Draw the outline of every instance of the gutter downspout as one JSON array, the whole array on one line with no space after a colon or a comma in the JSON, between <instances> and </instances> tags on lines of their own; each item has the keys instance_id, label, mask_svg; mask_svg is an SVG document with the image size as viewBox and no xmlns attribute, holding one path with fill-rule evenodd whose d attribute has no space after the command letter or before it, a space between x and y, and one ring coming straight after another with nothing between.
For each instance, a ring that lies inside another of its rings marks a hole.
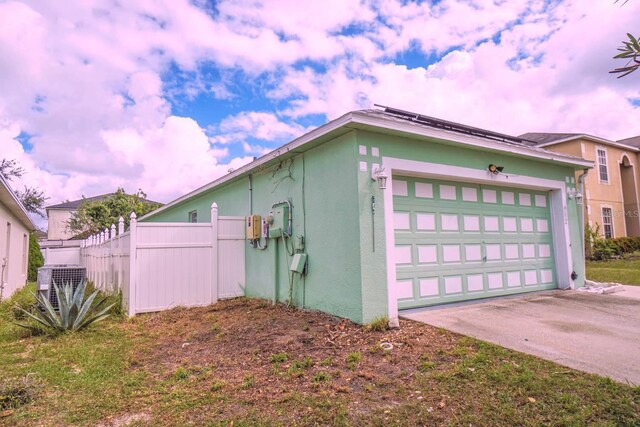
<instances>
[{"instance_id":1,"label":"gutter downspout","mask_svg":"<svg viewBox=\"0 0 640 427\"><path fill-rule=\"evenodd\" d=\"M586 200L585 179L588 175L589 169L583 169L583 173L578 177L578 184L581 192L583 196L583 204L580 210L580 229L581 241L583 256L583 261L586 261L585 231L585 219L584 214L586 207ZM586 274L585 276L585 282L586 280Z\"/></svg>"}]
</instances>

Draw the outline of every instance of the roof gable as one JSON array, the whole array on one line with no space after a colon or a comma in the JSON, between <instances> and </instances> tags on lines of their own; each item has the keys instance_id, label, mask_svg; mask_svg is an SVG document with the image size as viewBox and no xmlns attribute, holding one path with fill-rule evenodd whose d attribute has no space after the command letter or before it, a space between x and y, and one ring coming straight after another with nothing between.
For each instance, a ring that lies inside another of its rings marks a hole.
<instances>
[{"instance_id":1,"label":"roof gable","mask_svg":"<svg viewBox=\"0 0 640 427\"><path fill-rule=\"evenodd\" d=\"M47 210L51 209L68 210L75 210L79 209L80 205L85 202L91 202L100 201L108 198L114 195L116 193L107 193L101 195L83 198L77 200L64 202L54 205L47 206L45 209ZM159 204L159 202L152 201L147 199L141 199L146 203L155 203Z\"/></svg>"},{"instance_id":2,"label":"roof gable","mask_svg":"<svg viewBox=\"0 0 640 427\"><path fill-rule=\"evenodd\" d=\"M17 196L2 175L0 175L0 203L7 207L8 210L19 219L28 230L33 231L37 229L37 228L29 216L26 210Z\"/></svg>"},{"instance_id":3,"label":"roof gable","mask_svg":"<svg viewBox=\"0 0 640 427\"><path fill-rule=\"evenodd\" d=\"M536 146L541 148L549 146L577 140L583 140L616 147L633 151L640 151L640 136L618 141L613 141L587 134L573 133L539 133L533 132L521 135L521 137L537 142Z\"/></svg>"},{"instance_id":4,"label":"roof gable","mask_svg":"<svg viewBox=\"0 0 640 427\"><path fill-rule=\"evenodd\" d=\"M371 129L383 133L398 134L423 140L438 140L467 146L471 148L506 152L513 155L568 165L578 168L593 168L593 162L576 157L539 148L535 143L524 138L511 136L494 132L388 107L383 108L352 111L313 130L214 181L207 184L172 201L160 208L140 218L142 220L153 216L189 199L212 189L239 179L274 162L301 152L356 129Z\"/></svg>"}]
</instances>

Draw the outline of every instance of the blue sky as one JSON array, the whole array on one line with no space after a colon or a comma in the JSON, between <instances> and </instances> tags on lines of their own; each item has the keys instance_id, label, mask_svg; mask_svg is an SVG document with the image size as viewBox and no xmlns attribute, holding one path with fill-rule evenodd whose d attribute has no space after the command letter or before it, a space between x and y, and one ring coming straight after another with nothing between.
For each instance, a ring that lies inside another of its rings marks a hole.
<instances>
[{"instance_id":1,"label":"blue sky","mask_svg":"<svg viewBox=\"0 0 640 427\"><path fill-rule=\"evenodd\" d=\"M640 3L615 4L607 0L588 2L517 0L453 0L415 2L404 0L335 0L302 2L289 0L244 0L211 2L182 0L112 2L108 0L50 2L9 0L0 3L0 145L4 157L18 160L28 172L17 185L32 185L46 190L51 203L112 191L119 186L133 192L141 187L151 198L167 202L222 175L260 155L354 109L369 108L378 103L515 135L531 131L584 132L613 140L640 134L639 74L618 80L607 71L621 65L611 58L627 31L637 31Z\"/></svg>"}]
</instances>

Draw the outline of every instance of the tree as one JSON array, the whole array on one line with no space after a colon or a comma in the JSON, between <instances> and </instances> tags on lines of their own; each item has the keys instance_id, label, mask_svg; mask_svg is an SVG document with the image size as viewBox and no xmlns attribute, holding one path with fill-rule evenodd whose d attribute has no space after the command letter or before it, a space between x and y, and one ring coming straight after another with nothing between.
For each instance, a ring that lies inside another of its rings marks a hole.
<instances>
[{"instance_id":1,"label":"tree","mask_svg":"<svg viewBox=\"0 0 640 427\"><path fill-rule=\"evenodd\" d=\"M44 265L44 259L37 237L34 233L30 233L29 238L28 270L28 281L33 282L37 280L37 274L38 268Z\"/></svg>"},{"instance_id":2,"label":"tree","mask_svg":"<svg viewBox=\"0 0 640 427\"><path fill-rule=\"evenodd\" d=\"M609 73L616 74L621 74L616 78L621 78L632 73L640 68L640 44L638 40L640 37L634 37L631 33L627 33L628 41L623 41L622 46L618 48L619 53L613 59L626 59L628 60L625 66L614 69ZM622 6L624 6L629 0L622 0ZM620 0L615 0L617 4Z\"/></svg>"},{"instance_id":3,"label":"tree","mask_svg":"<svg viewBox=\"0 0 640 427\"><path fill-rule=\"evenodd\" d=\"M15 160L2 159L0 162L0 173L6 180L10 181L14 178L19 178L24 175L25 172L23 168L19 166Z\"/></svg>"},{"instance_id":4,"label":"tree","mask_svg":"<svg viewBox=\"0 0 640 427\"><path fill-rule=\"evenodd\" d=\"M48 199L45 195L44 191L31 187L24 186L24 191L16 190L14 191L27 211L45 218L45 214L43 213L44 205ZM1 159L0 164L0 173L7 181L11 181L15 178L20 178L27 172L14 160Z\"/></svg>"},{"instance_id":5,"label":"tree","mask_svg":"<svg viewBox=\"0 0 640 427\"><path fill-rule=\"evenodd\" d=\"M162 204L146 200L146 195L141 189L136 193L131 195L127 194L122 188L118 188L115 193L102 199L93 201L83 201L77 211L73 214L67 224L69 229L74 232L89 235L101 232L106 228L110 228L112 224L117 225L120 217L123 217L125 221L125 226L128 226L131 212L135 212L137 216L144 215L154 210L159 208Z\"/></svg>"},{"instance_id":6,"label":"tree","mask_svg":"<svg viewBox=\"0 0 640 427\"><path fill-rule=\"evenodd\" d=\"M621 78L632 73L640 68L640 47L639 38L634 37L631 33L627 33L628 41L622 41L623 45L618 48L619 54L613 57L616 59L626 59L628 60L625 66L614 69L609 73L620 74L617 78Z\"/></svg>"}]
</instances>

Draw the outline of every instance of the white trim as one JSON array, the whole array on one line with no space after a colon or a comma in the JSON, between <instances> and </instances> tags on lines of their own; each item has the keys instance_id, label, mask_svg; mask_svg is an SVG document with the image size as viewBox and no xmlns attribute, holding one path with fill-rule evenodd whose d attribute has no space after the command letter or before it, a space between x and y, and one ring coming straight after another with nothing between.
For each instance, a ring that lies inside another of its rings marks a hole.
<instances>
[{"instance_id":1,"label":"white trim","mask_svg":"<svg viewBox=\"0 0 640 427\"><path fill-rule=\"evenodd\" d=\"M2 175L0 175L0 185L5 191L9 197L9 201L4 201L2 196L0 193L0 201L3 201L9 211L18 218L22 225L30 231L34 231L38 229L31 219L24 206L16 194Z\"/></svg>"},{"instance_id":2,"label":"white trim","mask_svg":"<svg viewBox=\"0 0 640 427\"><path fill-rule=\"evenodd\" d=\"M616 147L630 150L635 152L639 152L640 148L632 146L618 142L609 140L602 138L589 135L585 134L580 134L569 137L560 139L545 143L539 144L536 146L543 148L549 146L571 141L579 139L582 139L597 143L604 144Z\"/></svg>"},{"instance_id":3,"label":"white trim","mask_svg":"<svg viewBox=\"0 0 640 427\"><path fill-rule=\"evenodd\" d=\"M536 158L586 167L593 167L593 162L572 156L536 147L519 146L490 140L485 138L462 134L456 132L433 128L419 123L383 117L373 117L359 111L353 111L352 123L372 126L395 131L403 132L414 135L438 139L445 141L455 142L474 147L520 155Z\"/></svg>"},{"instance_id":4,"label":"white trim","mask_svg":"<svg viewBox=\"0 0 640 427\"><path fill-rule=\"evenodd\" d=\"M567 164L571 165L592 168L594 162L536 147L516 146L486 139L433 128L413 122L404 121L400 122L390 117L373 117L362 111L352 111L278 148L224 176L214 181L184 195L141 217L138 221L145 220L196 195L209 190L236 179L254 170L259 170L268 163L288 154L292 154L297 149L332 133L337 137L356 129L364 129L368 126L376 127L382 129L406 133L408 137L415 136L434 138L475 147Z\"/></svg>"},{"instance_id":5,"label":"white trim","mask_svg":"<svg viewBox=\"0 0 640 427\"><path fill-rule=\"evenodd\" d=\"M300 137L292 141L237 169L232 172L182 196L151 212L138 219L145 220L196 195L214 188L231 181L253 170L259 170L268 163L287 154L304 145L333 132L343 128L344 132L338 134L336 137L351 131L346 125L353 121L352 117L352 113L347 113L339 118L319 127Z\"/></svg>"},{"instance_id":6,"label":"white trim","mask_svg":"<svg viewBox=\"0 0 640 427\"><path fill-rule=\"evenodd\" d=\"M574 288L575 284L570 278L573 266L567 206L566 183L562 180L558 181L549 179L526 176L516 176L494 175L484 170L388 157L382 157L382 165L389 173L387 188L384 192L385 231L386 243L388 313L391 326L398 326L398 305L394 285L396 281L396 267L394 254L395 242L395 231L393 225L393 197L392 188L394 174L433 178L444 180L480 183L495 185L546 191L550 191L550 202L551 224L554 236L553 240L556 271L556 281L559 288Z\"/></svg>"},{"instance_id":7,"label":"white trim","mask_svg":"<svg viewBox=\"0 0 640 427\"><path fill-rule=\"evenodd\" d=\"M604 185L611 185L611 175L609 165L609 159L608 152L607 148L602 146L596 145L595 148L595 164L597 167L597 173L598 183ZM604 151L606 164L605 163L607 174L607 181L602 181L600 171L600 160L598 152L599 150Z\"/></svg>"}]
</instances>

